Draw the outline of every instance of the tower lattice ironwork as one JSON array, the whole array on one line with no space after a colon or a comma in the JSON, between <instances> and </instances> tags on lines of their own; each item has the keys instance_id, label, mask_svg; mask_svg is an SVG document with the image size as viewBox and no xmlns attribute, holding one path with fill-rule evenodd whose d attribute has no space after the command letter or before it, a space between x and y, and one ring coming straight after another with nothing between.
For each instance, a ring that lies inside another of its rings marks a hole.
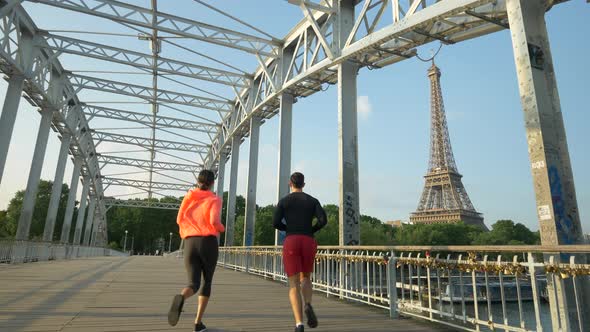
<instances>
[{"instance_id":1,"label":"tower lattice ironwork","mask_svg":"<svg viewBox=\"0 0 590 332\"><path fill-rule=\"evenodd\" d=\"M462 175L458 172L451 146L441 89L440 80L441 72L434 62L427 72L430 80L431 96L431 122L430 155L428 172L425 177L425 186L417 210L409 216L412 223L449 223L461 221L485 228L482 215L476 211L461 181Z\"/></svg>"}]
</instances>

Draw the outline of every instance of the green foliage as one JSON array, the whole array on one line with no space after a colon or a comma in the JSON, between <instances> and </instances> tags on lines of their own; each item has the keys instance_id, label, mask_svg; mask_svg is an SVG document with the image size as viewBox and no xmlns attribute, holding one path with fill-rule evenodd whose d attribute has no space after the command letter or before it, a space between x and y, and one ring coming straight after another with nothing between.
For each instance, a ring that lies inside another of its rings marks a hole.
<instances>
[{"instance_id":1,"label":"green foliage","mask_svg":"<svg viewBox=\"0 0 590 332\"><path fill-rule=\"evenodd\" d=\"M511 220L499 220L492 226L492 230L489 232L479 234L472 244L483 245L503 245L507 244L514 245L523 245L527 244L529 245L540 244L540 237L538 232L532 232L524 225L520 223L515 223Z\"/></svg>"},{"instance_id":2,"label":"green foliage","mask_svg":"<svg viewBox=\"0 0 590 332\"><path fill-rule=\"evenodd\" d=\"M30 231L30 239L41 239L43 235L45 222L49 205L53 183L50 181L41 180L39 184L38 191L33 214ZM19 217L21 213L25 191L23 190L17 192L10 202L5 212L4 216L0 216L0 237L11 238L15 236L17 230ZM59 240L63 223L69 190L68 185L63 184L54 231L54 240ZM77 209L72 222L75 223L77 211ZM71 231L73 237L74 228L72 224Z\"/></svg>"},{"instance_id":3,"label":"green foliage","mask_svg":"<svg viewBox=\"0 0 590 332\"><path fill-rule=\"evenodd\" d=\"M395 233L395 244L400 245L469 245L484 231L476 226L468 225L461 223L454 223L452 224L427 224L405 225L399 228Z\"/></svg>"}]
</instances>

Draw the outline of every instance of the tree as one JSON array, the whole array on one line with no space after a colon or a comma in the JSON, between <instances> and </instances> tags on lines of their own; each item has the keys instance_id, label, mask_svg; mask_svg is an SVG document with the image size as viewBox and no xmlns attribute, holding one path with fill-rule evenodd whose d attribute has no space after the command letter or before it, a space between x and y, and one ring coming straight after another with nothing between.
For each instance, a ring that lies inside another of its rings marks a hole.
<instances>
[{"instance_id":1,"label":"tree","mask_svg":"<svg viewBox=\"0 0 590 332\"><path fill-rule=\"evenodd\" d=\"M33 213L30 230L30 239L41 239L43 235L48 208L52 190L53 182L49 181L41 180L39 184L38 191ZM0 227L5 233L7 237L15 237L24 199L25 191L22 190L17 192L10 202L7 208L5 218ZM60 239L61 234L61 230L63 222L69 189L65 183L62 187L54 231L53 241ZM73 234L75 228L72 224L71 230ZM73 216L73 223L75 223L75 216Z\"/></svg>"},{"instance_id":2,"label":"tree","mask_svg":"<svg viewBox=\"0 0 590 332\"><path fill-rule=\"evenodd\" d=\"M474 240L473 244L482 245L521 245L530 244L528 245L540 244L540 237L538 232L532 232L524 225L520 223L515 223L511 220L498 220L492 227L491 232L482 233Z\"/></svg>"}]
</instances>

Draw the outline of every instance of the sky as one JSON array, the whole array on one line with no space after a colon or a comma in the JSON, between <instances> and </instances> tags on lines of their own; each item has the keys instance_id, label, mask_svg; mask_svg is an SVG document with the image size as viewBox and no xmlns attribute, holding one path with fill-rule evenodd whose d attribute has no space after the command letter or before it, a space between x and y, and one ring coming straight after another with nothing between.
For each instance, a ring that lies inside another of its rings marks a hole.
<instances>
[{"instance_id":1,"label":"sky","mask_svg":"<svg viewBox=\"0 0 590 332\"><path fill-rule=\"evenodd\" d=\"M511 219L538 230L534 194L510 35L507 30L453 45L443 46L435 61L442 72L441 82L454 156L465 187L475 208L484 215L487 226L500 219ZM415 58L377 70L360 69L357 82L360 212L384 220L407 220L417 206L423 187L429 157L430 95L427 70L430 65ZM554 7L546 15L547 23L583 229L590 233L590 174L583 169L590 169L590 160L587 144L590 140L590 96L588 89L590 42L582 36L590 36L590 6L586 1L574 0ZM293 108L292 169L306 175L306 190L325 204L338 202L337 88L331 85L326 91L298 99ZM59 32L54 33L129 48L149 54L149 46L135 37L138 33L105 20L27 2L25 8L40 28L48 30L78 30L129 33L119 37ZM0 209L5 209L15 192L25 188L40 115L22 99L10 147L8 161L0 187ZM281 39L303 17L300 8L279 0L233 1L214 1L216 6ZM260 134L257 198L259 206L277 202L278 116L263 123ZM130 71L129 67L62 54L59 59L66 69L85 75L125 80L148 86L152 77L144 75L122 75L84 72L89 70ZM221 16L195 2L187 0L160 1L160 10L254 34L259 33ZM201 43L190 43L181 39L172 41L216 59L222 59L247 72L252 72L257 65L255 57ZM105 106L149 113L149 104L126 104L137 99L83 90L79 95L83 101L110 101ZM232 91L211 83L175 78L191 87L162 79L160 88L204 95L194 89L206 90L228 98ZM205 65L232 70L214 61L179 49L168 43L163 43L162 57L179 57ZM53 179L59 148L59 137L51 132L41 179ZM246 138L240 149L238 193L245 196L247 179L249 142ZM118 174L134 170L107 166L101 173L121 177L147 179L147 174ZM136 190L112 187L107 190L106 196L135 197ZM119 127L129 134L148 137L148 130L128 127L133 125L122 123ZM183 114L166 107L161 109L161 115L197 119L186 113L186 107ZM98 151L128 151L117 144L100 143ZM93 118L91 128L109 130L113 123ZM428 57L439 43L431 43L419 49L420 56ZM159 138L185 140L174 133L160 131ZM218 114L202 112L203 121L218 121ZM69 183L73 166L69 161L63 181ZM7 83L0 81L0 96L4 97ZM171 161L176 158L160 154L158 159ZM175 182L158 174L156 181ZM147 7L150 1L128 1ZM139 153L125 152L125 156L140 157ZM197 135L190 139L206 140ZM182 180L192 182L186 175Z\"/></svg>"}]
</instances>

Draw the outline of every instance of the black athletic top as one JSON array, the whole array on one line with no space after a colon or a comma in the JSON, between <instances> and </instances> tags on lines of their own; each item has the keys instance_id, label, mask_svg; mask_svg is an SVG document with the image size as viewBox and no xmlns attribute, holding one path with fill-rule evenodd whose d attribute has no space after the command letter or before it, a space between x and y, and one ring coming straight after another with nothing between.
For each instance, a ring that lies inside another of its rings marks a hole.
<instances>
[{"instance_id":1,"label":"black athletic top","mask_svg":"<svg viewBox=\"0 0 590 332\"><path fill-rule=\"evenodd\" d=\"M273 227L282 231L286 231L287 235L296 234L313 236L313 234L322 228L327 224L327 215L317 199L303 192L293 192L280 200L275 209L273 219ZM312 221L315 216L318 222L312 226ZM285 218L286 224L282 223Z\"/></svg>"}]
</instances>

